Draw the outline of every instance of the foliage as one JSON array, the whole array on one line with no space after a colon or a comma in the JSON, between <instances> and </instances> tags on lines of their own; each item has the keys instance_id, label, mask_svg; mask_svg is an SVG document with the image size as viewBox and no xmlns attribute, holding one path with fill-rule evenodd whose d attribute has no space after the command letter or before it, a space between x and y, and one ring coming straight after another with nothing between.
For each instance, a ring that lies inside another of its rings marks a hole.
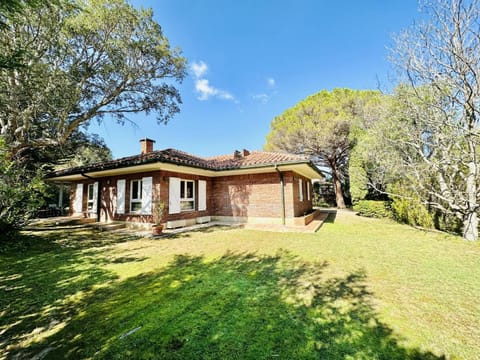
<instances>
[{"instance_id":1,"label":"foliage","mask_svg":"<svg viewBox=\"0 0 480 360\"><path fill-rule=\"evenodd\" d=\"M397 110L392 113L392 120L383 135L387 139L384 148L398 160L396 174L400 175L405 184L412 184L411 189L422 201L443 214L456 216L463 224L463 237L468 240L478 240L478 225L480 170L478 165L479 143L478 121L480 114L480 59L477 55L480 51L480 39L478 25L480 21L480 2L476 0L469 1L453 0L438 0L425 3L422 9L426 13L427 22L416 24L397 38L397 46L391 58L405 76L404 80L410 86L401 86L396 90Z\"/></svg>"},{"instance_id":2,"label":"foliage","mask_svg":"<svg viewBox=\"0 0 480 360\"><path fill-rule=\"evenodd\" d=\"M352 151L351 154L349 164L350 190L351 195L353 204L354 204L360 200L365 199L368 193L369 188L368 184L368 180L366 167L357 151Z\"/></svg>"},{"instance_id":3,"label":"foliage","mask_svg":"<svg viewBox=\"0 0 480 360\"><path fill-rule=\"evenodd\" d=\"M390 222L361 218L339 211L335 223L326 223L319 234L274 233L222 228L176 235L172 245L172 239L155 240L135 238L128 234L99 232L88 229L52 228L46 226L28 234L13 248L0 254L0 271L3 289L0 306L7 311L0 319L0 328L7 345L0 349L0 356L26 358L41 354L47 359L64 358L205 358L237 358L254 359L270 357L304 359L433 359L450 358L475 359L478 353L479 311L472 303L461 300L466 296L478 296L480 291L476 281L480 272L478 247L441 234L424 232ZM19 247L24 240L32 245ZM455 308L455 318L449 311Z\"/></svg>"},{"instance_id":4,"label":"foliage","mask_svg":"<svg viewBox=\"0 0 480 360\"><path fill-rule=\"evenodd\" d=\"M159 200L154 202L154 221L155 225L160 225L163 218L166 206L166 204L161 200Z\"/></svg>"},{"instance_id":5,"label":"foliage","mask_svg":"<svg viewBox=\"0 0 480 360\"><path fill-rule=\"evenodd\" d=\"M398 183L392 185L390 191L396 194L402 194L402 197L394 197L391 206L392 213L395 220L414 226L418 226L426 228L435 228L433 213L422 203L421 199L408 189L404 184Z\"/></svg>"},{"instance_id":6,"label":"foliage","mask_svg":"<svg viewBox=\"0 0 480 360\"><path fill-rule=\"evenodd\" d=\"M11 160L11 155L6 146L2 138L0 138L0 240L5 240L13 237L16 231L26 224L34 215L36 211L43 203L43 198L46 191L41 169L38 169L33 173L24 167L17 166L19 165Z\"/></svg>"},{"instance_id":7,"label":"foliage","mask_svg":"<svg viewBox=\"0 0 480 360\"><path fill-rule=\"evenodd\" d=\"M376 218L391 218L392 216L391 206L391 202L387 201L369 200L358 200L354 205L354 209L360 216Z\"/></svg>"},{"instance_id":8,"label":"foliage","mask_svg":"<svg viewBox=\"0 0 480 360\"><path fill-rule=\"evenodd\" d=\"M266 150L284 151L294 153L311 155L320 166L328 168L332 176L336 196L337 206L341 208L346 206L342 189L342 184L348 184L348 161L352 141L350 137L350 130L353 122L365 114L364 109L369 102L381 95L376 91L357 91L346 89L335 89L330 92L325 90L308 97L272 120L270 133L267 135Z\"/></svg>"},{"instance_id":9,"label":"foliage","mask_svg":"<svg viewBox=\"0 0 480 360\"><path fill-rule=\"evenodd\" d=\"M47 6L51 3L55 2L56 0L5 0L0 2L0 32L8 28L7 18L9 22L15 22L17 16L23 13L27 8L34 9L40 6ZM0 53L0 69L15 69L24 66L23 58L24 60L28 55L21 44L16 44L16 46L11 48L9 53Z\"/></svg>"},{"instance_id":10,"label":"foliage","mask_svg":"<svg viewBox=\"0 0 480 360\"><path fill-rule=\"evenodd\" d=\"M67 140L62 146L55 147L56 151L45 162L56 163L55 170L59 169L79 166L83 166L99 162L107 161L112 159L112 155L110 150L107 146L102 138L95 134L86 134L77 130Z\"/></svg>"},{"instance_id":11,"label":"foliage","mask_svg":"<svg viewBox=\"0 0 480 360\"><path fill-rule=\"evenodd\" d=\"M334 191L333 186L330 182L314 182L312 187L313 191L313 197L312 202L313 206L324 207L335 207L335 195Z\"/></svg>"},{"instance_id":12,"label":"foliage","mask_svg":"<svg viewBox=\"0 0 480 360\"><path fill-rule=\"evenodd\" d=\"M370 200L388 200L388 198L384 193L386 186L385 179L382 171L379 171L379 163L377 160L378 148L381 142L378 138L374 130L388 116L390 109L392 100L390 96L384 95L371 99L364 107L363 116L352 125L350 133L350 138L352 142L352 148L350 152L349 165L350 191L354 205L358 201L363 199Z\"/></svg>"},{"instance_id":13,"label":"foliage","mask_svg":"<svg viewBox=\"0 0 480 360\"><path fill-rule=\"evenodd\" d=\"M137 9L122 0L101 0L69 1L65 0L42 7L28 7L13 19L6 18L6 28L0 31L0 47L3 53L12 53L20 43L29 57L22 59L24 66L14 69L3 69L0 73L0 130L8 143L17 153L64 143L73 133L93 120L101 121L104 116L113 117L122 123L128 120L128 114L143 112L155 112L158 122L166 122L179 110L180 96L173 83L182 80L185 74L185 60L178 49L171 49L168 41L155 21L151 10Z\"/></svg>"}]
</instances>

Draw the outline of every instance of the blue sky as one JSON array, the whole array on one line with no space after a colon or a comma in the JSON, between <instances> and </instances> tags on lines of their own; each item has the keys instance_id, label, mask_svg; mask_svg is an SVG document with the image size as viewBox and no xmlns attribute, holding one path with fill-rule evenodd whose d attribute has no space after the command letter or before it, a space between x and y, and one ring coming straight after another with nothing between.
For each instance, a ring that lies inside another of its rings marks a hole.
<instances>
[{"instance_id":1,"label":"blue sky","mask_svg":"<svg viewBox=\"0 0 480 360\"><path fill-rule=\"evenodd\" d=\"M88 130L102 136L116 158L140 153L139 138L148 137L156 140L155 149L174 148L202 156L232 153L236 149L261 150L273 118L306 97L323 89L330 90L337 87L361 89L391 88L393 71L387 59L393 35L411 25L418 16L417 0L350 0L338 1L316 0L275 1L271 0L211 0L162 0L136 1L133 5L153 8L156 21L161 25L172 46L180 47L188 61L189 75L179 87L182 97L181 111L166 125L156 123L154 115L139 114L130 118L139 126L116 124L113 120L105 119L101 125L93 124Z\"/></svg>"}]
</instances>

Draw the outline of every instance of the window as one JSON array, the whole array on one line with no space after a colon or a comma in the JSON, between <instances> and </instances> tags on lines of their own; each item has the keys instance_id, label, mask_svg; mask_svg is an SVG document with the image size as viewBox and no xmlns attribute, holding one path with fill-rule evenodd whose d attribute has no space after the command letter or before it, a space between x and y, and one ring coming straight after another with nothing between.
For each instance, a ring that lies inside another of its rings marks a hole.
<instances>
[{"instance_id":1,"label":"window","mask_svg":"<svg viewBox=\"0 0 480 360\"><path fill-rule=\"evenodd\" d=\"M195 206L194 201L194 181L188 180L180 180L180 207L181 211L194 210Z\"/></svg>"},{"instance_id":2,"label":"window","mask_svg":"<svg viewBox=\"0 0 480 360\"><path fill-rule=\"evenodd\" d=\"M95 199L93 198L95 197L94 192L94 184L88 184L87 199L87 211L95 211L94 206Z\"/></svg>"},{"instance_id":3,"label":"window","mask_svg":"<svg viewBox=\"0 0 480 360\"><path fill-rule=\"evenodd\" d=\"M133 212L140 212L142 209L142 180L133 180L131 181L130 202L130 211Z\"/></svg>"}]
</instances>

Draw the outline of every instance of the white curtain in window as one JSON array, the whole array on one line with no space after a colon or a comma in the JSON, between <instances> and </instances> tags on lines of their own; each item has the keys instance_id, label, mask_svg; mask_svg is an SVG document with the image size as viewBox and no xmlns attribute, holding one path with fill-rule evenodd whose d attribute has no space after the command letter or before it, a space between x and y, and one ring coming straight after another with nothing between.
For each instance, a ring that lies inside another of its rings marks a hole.
<instances>
[{"instance_id":1,"label":"white curtain in window","mask_svg":"<svg viewBox=\"0 0 480 360\"><path fill-rule=\"evenodd\" d=\"M308 179L306 183L307 185L307 200L311 201L310 200L311 198L310 187L310 182Z\"/></svg>"}]
</instances>

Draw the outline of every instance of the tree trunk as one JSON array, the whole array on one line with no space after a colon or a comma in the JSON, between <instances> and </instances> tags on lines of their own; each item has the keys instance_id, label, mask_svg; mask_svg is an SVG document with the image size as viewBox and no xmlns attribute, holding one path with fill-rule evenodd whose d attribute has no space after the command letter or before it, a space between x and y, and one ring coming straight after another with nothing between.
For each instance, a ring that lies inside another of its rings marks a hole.
<instances>
[{"instance_id":1,"label":"tree trunk","mask_svg":"<svg viewBox=\"0 0 480 360\"><path fill-rule=\"evenodd\" d=\"M332 175L334 187L336 198L336 202L337 208L342 209L346 208L342 189L340 178L338 173L338 169L336 167L332 167Z\"/></svg>"},{"instance_id":2,"label":"tree trunk","mask_svg":"<svg viewBox=\"0 0 480 360\"><path fill-rule=\"evenodd\" d=\"M468 174L466 180L466 193L468 201L467 211L464 216L463 221L463 238L470 241L474 241L478 240L478 217L477 212L478 208L477 195L477 182L478 174L477 161L476 157L477 153L476 143L471 138L470 133L467 137L470 159L468 166ZM474 124L473 120L470 120L470 124ZM469 119L472 119L470 116Z\"/></svg>"},{"instance_id":3,"label":"tree trunk","mask_svg":"<svg viewBox=\"0 0 480 360\"><path fill-rule=\"evenodd\" d=\"M469 241L474 241L478 240L478 227L479 223L478 218L476 211L471 211L464 216L463 225L463 238Z\"/></svg>"}]
</instances>

